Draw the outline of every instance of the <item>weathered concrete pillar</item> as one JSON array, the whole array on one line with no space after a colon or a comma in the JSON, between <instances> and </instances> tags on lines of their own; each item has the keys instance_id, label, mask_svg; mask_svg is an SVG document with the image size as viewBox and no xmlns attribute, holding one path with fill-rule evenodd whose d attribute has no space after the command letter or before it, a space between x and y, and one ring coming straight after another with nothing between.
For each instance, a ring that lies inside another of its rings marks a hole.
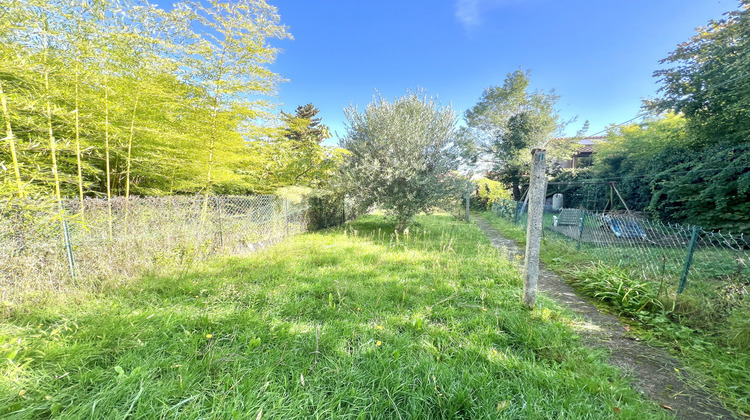
<instances>
[{"instance_id":1,"label":"weathered concrete pillar","mask_svg":"<svg viewBox=\"0 0 750 420\"><path fill-rule=\"evenodd\" d=\"M546 153L545 149L533 149L532 154L532 167L528 199L529 203L526 242L524 273L523 303L530 308L535 307L539 270L540 248L541 243L543 214L546 195L547 180L545 175Z\"/></svg>"}]
</instances>

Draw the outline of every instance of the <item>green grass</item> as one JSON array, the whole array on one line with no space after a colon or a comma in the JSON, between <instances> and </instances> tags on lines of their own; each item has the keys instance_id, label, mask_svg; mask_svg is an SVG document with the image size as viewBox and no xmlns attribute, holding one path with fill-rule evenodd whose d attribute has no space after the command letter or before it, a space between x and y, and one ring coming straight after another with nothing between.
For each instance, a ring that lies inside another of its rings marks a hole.
<instances>
[{"instance_id":1,"label":"green grass","mask_svg":"<svg viewBox=\"0 0 750 420\"><path fill-rule=\"evenodd\" d=\"M347 228L303 235L243 259L218 259L202 271L180 276L145 278L129 286L106 291L75 304L29 308L0 322L0 417L12 419L60 418L413 418L636 419L665 417L665 411L635 392L619 370L605 363L605 353L581 347L569 314L542 297L533 311L521 306L519 271L496 251L476 228L446 216L421 216L407 234L393 235L393 226L382 217L369 216L352 223Z\"/></svg>"},{"instance_id":2,"label":"green grass","mask_svg":"<svg viewBox=\"0 0 750 420\"><path fill-rule=\"evenodd\" d=\"M643 338L648 339L653 344L665 347L678 356L701 381L710 385L726 406L740 416L750 417L750 355L747 350L750 333L750 305L745 301L742 306L735 308L729 319L716 317L716 310L698 293L688 293L669 296L660 292L660 283L647 281L625 268L606 262L584 249L579 251L567 241L545 231L540 258L545 265L565 278L581 292L596 299L625 318ZM488 211L481 215L505 236L525 245L525 229Z\"/></svg>"},{"instance_id":3,"label":"green grass","mask_svg":"<svg viewBox=\"0 0 750 420\"><path fill-rule=\"evenodd\" d=\"M616 265L629 271L631 277L638 277L658 285L662 299L675 301L684 271L691 233L657 222L643 222L647 232L654 228L661 235L671 236L671 245L623 240L617 240L608 229L603 229L596 217L587 217L585 225L584 241L579 244L577 239L579 232L577 226L573 230L573 238L553 229L553 214L543 214L544 239L555 242L556 249L565 248L567 254L581 254L581 260L601 261L609 265ZM683 306L690 303L691 316L682 320L684 324L706 329L707 323L714 324L726 318L742 295L736 291L750 283L750 266L746 263L750 253L741 250L742 239L734 243L730 240L722 242L719 238L705 233L700 238L691 258L691 263L683 294L679 297ZM585 242L593 236L607 245ZM517 224L524 225L528 214L523 214ZM501 212L500 216L510 220L514 215Z\"/></svg>"}]
</instances>

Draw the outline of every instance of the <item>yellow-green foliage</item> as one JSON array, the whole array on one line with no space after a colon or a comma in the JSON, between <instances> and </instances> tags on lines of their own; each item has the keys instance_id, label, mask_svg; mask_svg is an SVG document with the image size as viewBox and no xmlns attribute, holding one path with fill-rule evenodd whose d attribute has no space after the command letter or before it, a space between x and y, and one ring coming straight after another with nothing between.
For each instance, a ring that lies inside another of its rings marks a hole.
<instances>
[{"instance_id":1,"label":"yellow-green foliage","mask_svg":"<svg viewBox=\"0 0 750 420\"><path fill-rule=\"evenodd\" d=\"M332 175L341 154L315 141L300 148L297 143L273 141L284 131L272 126L276 107L269 101L282 77L268 69L278 53L272 40L291 38L274 7L262 0L198 1L168 10L137 0L109 1L26 0L19 2L4 2L0 30L0 163L0 201L13 196L40 199L58 195L62 197L154 195L205 192L225 194L267 193L287 184L322 184ZM315 107L307 104L297 132L314 123L321 138L328 133L314 116Z\"/></svg>"},{"instance_id":2,"label":"yellow-green foliage","mask_svg":"<svg viewBox=\"0 0 750 420\"><path fill-rule=\"evenodd\" d=\"M473 181L476 186L476 193L479 198L487 202L488 206L501 199L510 199L510 193L506 186L499 182L485 178L481 178Z\"/></svg>"}]
</instances>

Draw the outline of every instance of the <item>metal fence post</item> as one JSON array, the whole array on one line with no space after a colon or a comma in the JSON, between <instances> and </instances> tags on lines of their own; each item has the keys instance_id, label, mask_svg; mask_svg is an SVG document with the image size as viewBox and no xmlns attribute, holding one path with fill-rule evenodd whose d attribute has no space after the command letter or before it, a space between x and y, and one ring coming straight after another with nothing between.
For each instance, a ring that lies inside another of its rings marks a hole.
<instances>
[{"instance_id":1,"label":"metal fence post","mask_svg":"<svg viewBox=\"0 0 750 420\"><path fill-rule=\"evenodd\" d=\"M677 293L680 294L683 292L686 285L687 279L692 262L694 252L697 241L700 228L697 226L693 226L690 243L688 247L688 250L686 258Z\"/></svg>"},{"instance_id":2,"label":"metal fence post","mask_svg":"<svg viewBox=\"0 0 750 420\"><path fill-rule=\"evenodd\" d=\"M527 226L525 258L523 293L523 304L532 309L535 305L538 279L539 275L539 264L542 229L543 214L546 191L545 159L546 151L542 149L533 149L532 154L532 168L529 193L529 208Z\"/></svg>"},{"instance_id":3,"label":"metal fence post","mask_svg":"<svg viewBox=\"0 0 750 420\"><path fill-rule=\"evenodd\" d=\"M68 225L67 221L63 219L62 223L63 229L64 239L66 247L66 251L69 264L69 268L72 280L75 281L76 277L75 272L75 267L72 246Z\"/></svg>"},{"instance_id":4,"label":"metal fence post","mask_svg":"<svg viewBox=\"0 0 750 420\"><path fill-rule=\"evenodd\" d=\"M285 237L289 237L289 225L288 202L288 198L284 198L284 208L285 228Z\"/></svg>"},{"instance_id":5,"label":"metal fence post","mask_svg":"<svg viewBox=\"0 0 750 420\"><path fill-rule=\"evenodd\" d=\"M218 215L219 241L219 248L223 247L223 237L222 216L222 207L218 196L214 197Z\"/></svg>"},{"instance_id":6,"label":"metal fence post","mask_svg":"<svg viewBox=\"0 0 750 420\"><path fill-rule=\"evenodd\" d=\"M579 230L579 235L577 245L577 250L580 250L581 248L582 239L583 235L587 212L583 211L582 213L580 229Z\"/></svg>"},{"instance_id":7,"label":"metal fence post","mask_svg":"<svg viewBox=\"0 0 750 420\"><path fill-rule=\"evenodd\" d=\"M467 192L465 202L465 214L466 222L469 223L470 221L470 192Z\"/></svg>"}]
</instances>

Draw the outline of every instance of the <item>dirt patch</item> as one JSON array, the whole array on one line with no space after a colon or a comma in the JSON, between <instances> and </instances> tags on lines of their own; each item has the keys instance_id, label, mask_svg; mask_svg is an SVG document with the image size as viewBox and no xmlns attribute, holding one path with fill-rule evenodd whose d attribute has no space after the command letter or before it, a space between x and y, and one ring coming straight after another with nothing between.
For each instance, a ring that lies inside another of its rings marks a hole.
<instances>
[{"instance_id":1,"label":"dirt patch","mask_svg":"<svg viewBox=\"0 0 750 420\"><path fill-rule=\"evenodd\" d=\"M664 406L670 407L674 415L680 419L731 419L735 417L718 402L685 371L681 363L662 349L653 347L628 334L624 324L616 317L599 311L594 305L578 295L570 285L557 275L543 268L540 268L539 291L561 304L568 307L581 316L586 322L580 327L583 343L588 346L606 348L611 352L609 362L627 371L633 379L634 387L649 398ZM480 218L473 218L479 227L497 248L506 251L509 259L515 259L525 253L514 241L505 238L486 221Z\"/></svg>"}]
</instances>

